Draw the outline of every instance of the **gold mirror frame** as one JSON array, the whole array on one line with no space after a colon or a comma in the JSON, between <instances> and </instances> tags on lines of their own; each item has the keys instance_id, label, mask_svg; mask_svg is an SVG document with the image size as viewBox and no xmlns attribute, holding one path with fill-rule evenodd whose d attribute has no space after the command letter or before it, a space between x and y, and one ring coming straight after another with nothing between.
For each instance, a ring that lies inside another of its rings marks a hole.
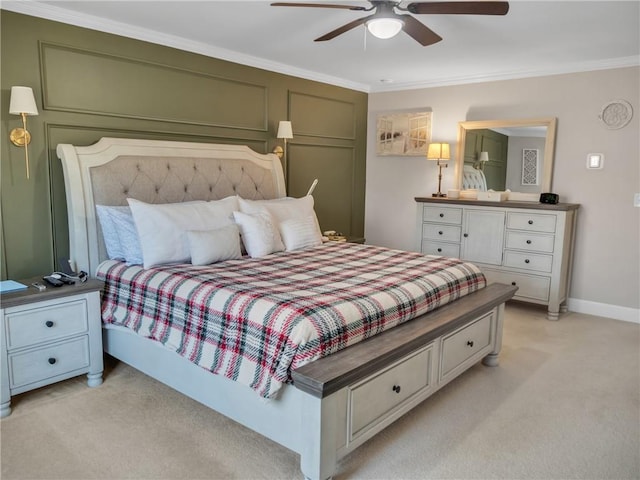
<instances>
[{"instance_id":1,"label":"gold mirror frame","mask_svg":"<svg viewBox=\"0 0 640 480\"><path fill-rule=\"evenodd\" d=\"M545 142L544 159L540 185L541 191L540 193L551 192L551 188L553 172L555 141L557 120L555 117L540 118L513 120L493 120L467 121L459 122L456 169L455 173L456 177L456 188L462 189L462 175L464 160L464 149L466 138L466 131L471 130L501 128L524 127L547 127Z\"/></svg>"}]
</instances>

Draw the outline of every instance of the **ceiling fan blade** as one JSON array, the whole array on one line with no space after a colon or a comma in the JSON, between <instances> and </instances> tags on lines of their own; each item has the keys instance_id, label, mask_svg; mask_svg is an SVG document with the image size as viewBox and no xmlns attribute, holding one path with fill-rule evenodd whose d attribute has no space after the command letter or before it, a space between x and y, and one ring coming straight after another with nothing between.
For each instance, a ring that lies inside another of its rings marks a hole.
<instances>
[{"instance_id":1,"label":"ceiling fan blade","mask_svg":"<svg viewBox=\"0 0 640 480\"><path fill-rule=\"evenodd\" d=\"M371 18L375 16L374 14L355 20L340 27L314 40L317 42L330 40L354 28L367 22Z\"/></svg>"},{"instance_id":2,"label":"ceiling fan blade","mask_svg":"<svg viewBox=\"0 0 640 480\"><path fill-rule=\"evenodd\" d=\"M404 22L403 31L406 33L423 46L426 46L434 44L442 40L442 37L441 37L429 28L413 17L409 15L399 15Z\"/></svg>"},{"instance_id":3,"label":"ceiling fan blade","mask_svg":"<svg viewBox=\"0 0 640 480\"><path fill-rule=\"evenodd\" d=\"M345 9L360 11L365 11L369 9L361 6L355 6L332 4L319 4L297 3L280 2L271 3L271 6L300 7L323 8Z\"/></svg>"},{"instance_id":4,"label":"ceiling fan blade","mask_svg":"<svg viewBox=\"0 0 640 480\"><path fill-rule=\"evenodd\" d=\"M502 1L462 1L460 2L454 1L452 2L418 2L407 5L406 10L414 14L459 14L482 15L506 15L509 10L509 3Z\"/></svg>"}]
</instances>

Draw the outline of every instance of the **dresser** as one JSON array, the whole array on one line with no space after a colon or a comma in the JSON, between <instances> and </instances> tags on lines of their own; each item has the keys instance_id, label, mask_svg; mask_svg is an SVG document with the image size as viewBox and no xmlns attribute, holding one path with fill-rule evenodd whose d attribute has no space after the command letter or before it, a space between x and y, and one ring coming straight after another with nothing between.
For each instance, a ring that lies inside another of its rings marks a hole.
<instances>
[{"instance_id":1,"label":"dresser","mask_svg":"<svg viewBox=\"0 0 640 480\"><path fill-rule=\"evenodd\" d=\"M549 320L557 320L561 312L566 312L566 302L570 285L575 227L579 205L563 203L552 205L529 202L506 201L498 202L471 200L452 200L444 198L416 197L417 207L417 248L423 253L461 258L479 265L490 283L503 283L519 287L513 299L547 306Z\"/></svg>"},{"instance_id":2,"label":"dresser","mask_svg":"<svg viewBox=\"0 0 640 480\"><path fill-rule=\"evenodd\" d=\"M100 292L103 287L103 282L91 279L86 282L58 287L48 287L42 292L29 285L34 281L44 282L37 278L22 281L29 289L0 295L0 380L0 417L7 417L11 412L11 396L86 373L90 388L102 384L103 362L102 338L100 312Z\"/></svg>"}]
</instances>

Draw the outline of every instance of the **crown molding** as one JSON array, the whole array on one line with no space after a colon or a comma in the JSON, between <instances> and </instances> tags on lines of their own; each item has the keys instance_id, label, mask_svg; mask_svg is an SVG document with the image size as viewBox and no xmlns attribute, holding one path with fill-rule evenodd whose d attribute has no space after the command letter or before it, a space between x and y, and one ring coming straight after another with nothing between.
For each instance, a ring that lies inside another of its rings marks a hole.
<instances>
[{"instance_id":1,"label":"crown molding","mask_svg":"<svg viewBox=\"0 0 640 480\"><path fill-rule=\"evenodd\" d=\"M576 62L558 67L533 70L512 70L479 75L447 77L421 82L391 83L376 85L369 85L319 73L209 45L195 41L89 15L74 13L51 4L46 4L28 0L4 0L0 5L2 9L94 30L166 46L206 56L279 73L368 93L389 92L508 80L557 75L590 71L640 66L640 56L633 56L586 62Z\"/></svg>"},{"instance_id":2,"label":"crown molding","mask_svg":"<svg viewBox=\"0 0 640 480\"><path fill-rule=\"evenodd\" d=\"M89 15L73 13L53 5L26 0L5 0L0 5L1 9L85 28L170 47L210 57L274 72L329 84L367 93L371 90L368 85L350 81L345 79L299 68L284 64L189 40L181 37L165 34L159 32Z\"/></svg>"}]
</instances>

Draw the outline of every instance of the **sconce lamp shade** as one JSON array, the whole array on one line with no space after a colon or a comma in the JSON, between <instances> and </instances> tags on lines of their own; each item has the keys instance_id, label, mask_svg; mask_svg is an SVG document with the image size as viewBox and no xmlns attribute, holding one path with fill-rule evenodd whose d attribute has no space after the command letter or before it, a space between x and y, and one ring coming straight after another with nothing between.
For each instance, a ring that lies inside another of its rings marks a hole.
<instances>
[{"instance_id":1,"label":"sconce lamp shade","mask_svg":"<svg viewBox=\"0 0 640 480\"><path fill-rule=\"evenodd\" d=\"M480 152L478 161L479 160L481 162L488 162L489 160L489 156L488 152L484 151L482 152Z\"/></svg>"},{"instance_id":2,"label":"sconce lamp shade","mask_svg":"<svg viewBox=\"0 0 640 480\"><path fill-rule=\"evenodd\" d=\"M32 88L21 86L13 86L11 89L11 94L9 112L10 114L19 115L23 114L28 115L38 115L38 112Z\"/></svg>"},{"instance_id":3,"label":"sconce lamp shade","mask_svg":"<svg viewBox=\"0 0 640 480\"><path fill-rule=\"evenodd\" d=\"M450 160L450 147L448 143L431 143L428 148L427 155L427 160L443 160L447 161Z\"/></svg>"},{"instance_id":4,"label":"sconce lamp shade","mask_svg":"<svg viewBox=\"0 0 640 480\"><path fill-rule=\"evenodd\" d=\"M400 32L404 24L400 19L394 18L386 18L375 18L366 22L367 29L374 36L381 39L388 39L393 37Z\"/></svg>"},{"instance_id":5,"label":"sconce lamp shade","mask_svg":"<svg viewBox=\"0 0 640 480\"><path fill-rule=\"evenodd\" d=\"M277 138L282 139L289 139L293 138L292 125L290 121L280 121L278 127Z\"/></svg>"}]
</instances>

